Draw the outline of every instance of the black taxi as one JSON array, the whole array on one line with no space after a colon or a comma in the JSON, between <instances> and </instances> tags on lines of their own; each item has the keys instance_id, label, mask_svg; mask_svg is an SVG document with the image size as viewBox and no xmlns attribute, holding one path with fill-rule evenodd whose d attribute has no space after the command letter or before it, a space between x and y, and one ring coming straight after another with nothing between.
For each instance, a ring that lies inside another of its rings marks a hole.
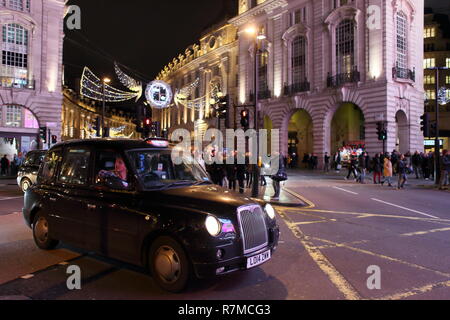
<instances>
[{"instance_id":1,"label":"black taxi","mask_svg":"<svg viewBox=\"0 0 450 320\"><path fill-rule=\"evenodd\" d=\"M206 170L196 161L173 161L173 147L164 139L136 140L94 139L72 141L56 145L48 151L40 168L36 185L26 191L23 212L27 224L32 229L35 242L38 247L45 250L54 249L60 241L109 257L148 268L157 284L167 291L178 292L184 289L192 275L198 278L212 277L253 268L270 260L278 244L279 232L275 210L271 205L255 201L212 184Z\"/></svg>"}]
</instances>

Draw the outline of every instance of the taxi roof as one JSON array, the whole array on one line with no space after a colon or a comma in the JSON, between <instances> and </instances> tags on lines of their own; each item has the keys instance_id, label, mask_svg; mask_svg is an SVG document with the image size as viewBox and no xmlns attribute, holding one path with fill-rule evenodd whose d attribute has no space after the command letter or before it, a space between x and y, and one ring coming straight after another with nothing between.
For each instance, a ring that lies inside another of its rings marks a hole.
<instances>
[{"instance_id":1,"label":"taxi roof","mask_svg":"<svg viewBox=\"0 0 450 320\"><path fill-rule=\"evenodd\" d=\"M144 140L132 139L115 139L105 138L103 139L100 138L96 139L73 140L62 142L57 144L50 149L61 147L80 146L90 146L108 148L128 150L133 149L147 148L152 149L169 149L169 144L168 140L160 138L148 139ZM167 141L168 146L159 146L151 145L149 141Z\"/></svg>"}]
</instances>

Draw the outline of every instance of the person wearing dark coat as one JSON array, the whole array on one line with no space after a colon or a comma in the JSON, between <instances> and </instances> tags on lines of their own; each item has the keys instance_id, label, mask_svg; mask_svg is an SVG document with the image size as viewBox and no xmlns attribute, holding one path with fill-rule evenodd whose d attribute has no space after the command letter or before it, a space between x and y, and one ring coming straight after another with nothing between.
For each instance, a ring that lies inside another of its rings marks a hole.
<instances>
[{"instance_id":1,"label":"person wearing dark coat","mask_svg":"<svg viewBox=\"0 0 450 320\"><path fill-rule=\"evenodd\" d=\"M412 164L414 172L416 176L416 179L420 179L421 171L421 167L422 159L421 155L417 150L414 155L412 157Z\"/></svg>"},{"instance_id":2,"label":"person wearing dark coat","mask_svg":"<svg viewBox=\"0 0 450 320\"><path fill-rule=\"evenodd\" d=\"M282 176L287 177L285 157L281 153L278 155L279 159L279 166L278 171L275 176L270 176L273 181L273 185L275 194L272 198L274 200L279 200L280 195L281 191L281 187L280 185L281 181L285 181L286 179Z\"/></svg>"},{"instance_id":3,"label":"person wearing dark coat","mask_svg":"<svg viewBox=\"0 0 450 320\"><path fill-rule=\"evenodd\" d=\"M232 164L226 164L226 174L229 184L229 186L228 186L230 190L236 191L237 170L236 165L236 161Z\"/></svg>"},{"instance_id":4,"label":"person wearing dark coat","mask_svg":"<svg viewBox=\"0 0 450 320\"><path fill-rule=\"evenodd\" d=\"M374 170L373 178L374 184L381 184L381 180L382 170L383 172L382 164L380 156L380 154L376 154L376 155L373 159L373 172ZM377 179L378 177L378 181L377 183Z\"/></svg>"},{"instance_id":5,"label":"person wearing dark coat","mask_svg":"<svg viewBox=\"0 0 450 320\"><path fill-rule=\"evenodd\" d=\"M243 194L245 190L245 186L244 182L246 177L246 164L244 163L237 163L236 166L236 176L239 186L239 191L242 195Z\"/></svg>"},{"instance_id":6,"label":"person wearing dark coat","mask_svg":"<svg viewBox=\"0 0 450 320\"><path fill-rule=\"evenodd\" d=\"M405 184L407 181L407 165L404 154L403 156L402 154L397 162L397 171L399 175L398 184L397 190L398 189L403 189Z\"/></svg>"},{"instance_id":7,"label":"person wearing dark coat","mask_svg":"<svg viewBox=\"0 0 450 320\"><path fill-rule=\"evenodd\" d=\"M350 160L348 170L349 170L346 179L347 180L349 179L351 174L353 174L355 179L357 179L358 178L357 173L357 164L358 162L357 157L356 155L352 155Z\"/></svg>"}]
</instances>

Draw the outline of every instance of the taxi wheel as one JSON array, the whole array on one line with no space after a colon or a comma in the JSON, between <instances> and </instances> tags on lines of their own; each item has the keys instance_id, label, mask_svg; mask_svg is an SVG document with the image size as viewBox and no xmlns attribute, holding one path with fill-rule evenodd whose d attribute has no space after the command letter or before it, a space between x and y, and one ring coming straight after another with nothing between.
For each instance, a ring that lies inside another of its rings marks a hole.
<instances>
[{"instance_id":1,"label":"taxi wheel","mask_svg":"<svg viewBox=\"0 0 450 320\"><path fill-rule=\"evenodd\" d=\"M34 220L33 227L33 237L36 244L40 249L45 250L50 250L55 249L58 244L60 242L49 237L49 224L47 218L43 215L37 214Z\"/></svg>"},{"instance_id":2,"label":"taxi wheel","mask_svg":"<svg viewBox=\"0 0 450 320\"><path fill-rule=\"evenodd\" d=\"M30 180L26 179L23 179L21 183L21 188L24 193L29 189L32 184Z\"/></svg>"},{"instance_id":3,"label":"taxi wheel","mask_svg":"<svg viewBox=\"0 0 450 320\"><path fill-rule=\"evenodd\" d=\"M161 288L167 291L175 293L182 291L186 288L189 279L190 271L189 261L185 252L178 242L171 238L165 236L157 239L152 245L150 249L149 260L149 265L151 273L154 279Z\"/></svg>"}]
</instances>

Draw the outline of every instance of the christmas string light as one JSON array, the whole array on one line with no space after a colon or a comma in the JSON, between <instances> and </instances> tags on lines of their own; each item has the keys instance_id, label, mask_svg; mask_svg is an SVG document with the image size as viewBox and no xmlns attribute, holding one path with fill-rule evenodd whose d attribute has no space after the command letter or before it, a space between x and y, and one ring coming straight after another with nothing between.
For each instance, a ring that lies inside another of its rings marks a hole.
<instances>
[{"instance_id":1,"label":"christmas string light","mask_svg":"<svg viewBox=\"0 0 450 320\"><path fill-rule=\"evenodd\" d=\"M141 82L137 80L134 79L123 72L120 68L116 62L114 62L114 68L117 76L120 82L126 87L130 90L139 94L137 97L137 100L142 96L143 92L143 86Z\"/></svg>"},{"instance_id":2,"label":"christmas string light","mask_svg":"<svg viewBox=\"0 0 450 320\"><path fill-rule=\"evenodd\" d=\"M121 102L137 98L139 98L139 92L126 92L112 87L107 84L104 84L102 82L88 67L84 67L80 85L80 91L81 95L96 101L103 101L103 98L107 102ZM104 94L103 91L103 85L104 85Z\"/></svg>"},{"instance_id":3,"label":"christmas string light","mask_svg":"<svg viewBox=\"0 0 450 320\"><path fill-rule=\"evenodd\" d=\"M449 103L450 101L450 89L448 89L444 87L443 87L439 89L438 94L438 103L441 105L445 105Z\"/></svg>"}]
</instances>

